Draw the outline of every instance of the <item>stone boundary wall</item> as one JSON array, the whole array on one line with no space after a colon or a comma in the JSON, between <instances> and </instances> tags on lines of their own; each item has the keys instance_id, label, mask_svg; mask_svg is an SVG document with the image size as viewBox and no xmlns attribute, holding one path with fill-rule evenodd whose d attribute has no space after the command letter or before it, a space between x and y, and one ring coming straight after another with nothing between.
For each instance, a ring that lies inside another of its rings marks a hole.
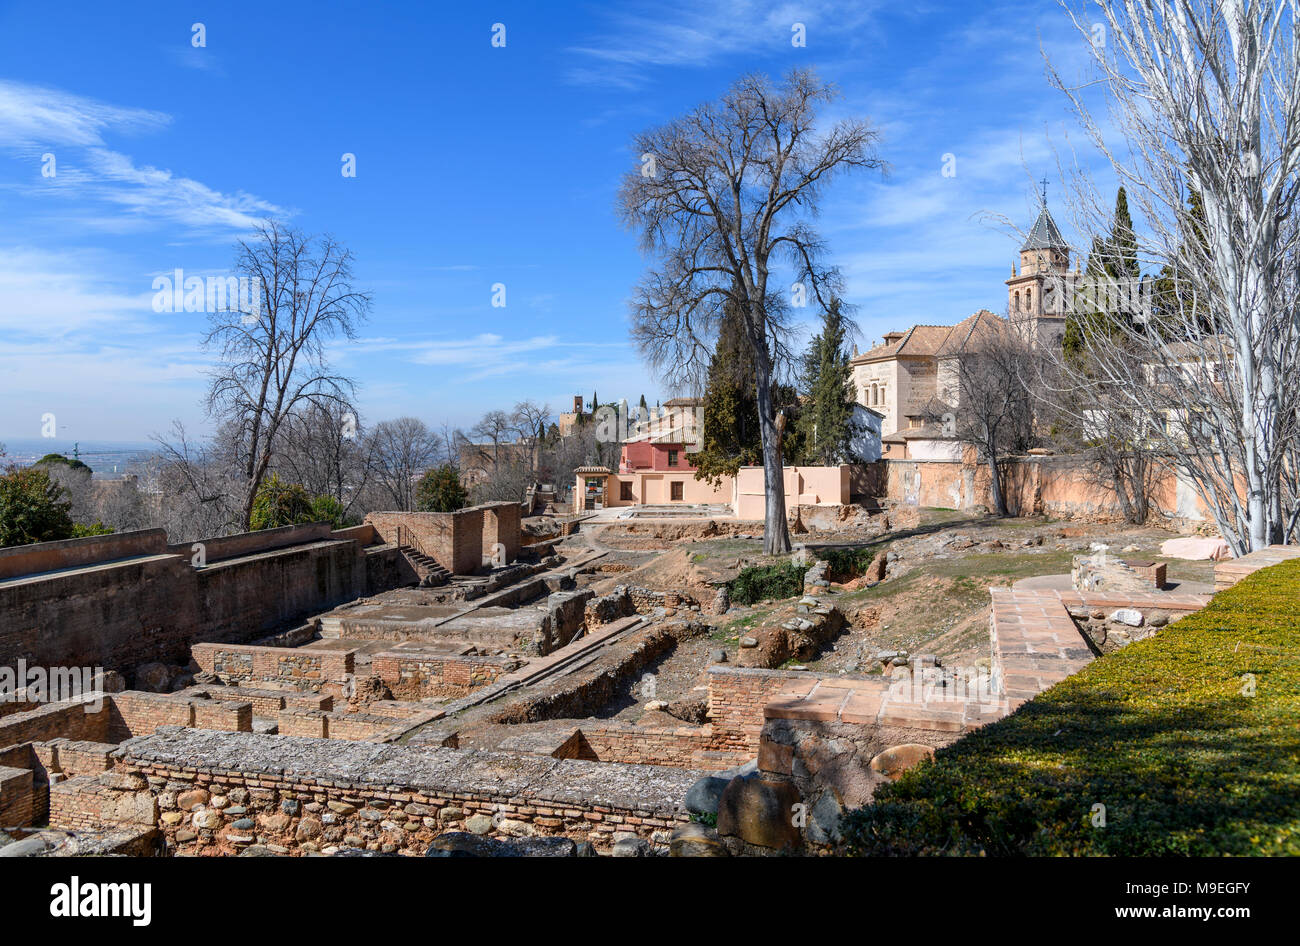
<instances>
[{"instance_id":1,"label":"stone boundary wall","mask_svg":"<svg viewBox=\"0 0 1300 946\"><path fill-rule=\"evenodd\" d=\"M490 836L565 835L607 849L617 831L665 841L669 829L689 819L679 800L704 771L472 751L187 730L163 730L119 747L114 771L101 776L79 776L51 788L51 825L100 829L106 825L157 823L171 852L203 855L230 854L256 843L286 855L345 846L422 856L433 838L446 831L461 831L476 817Z\"/></svg>"},{"instance_id":2,"label":"stone boundary wall","mask_svg":"<svg viewBox=\"0 0 1300 946\"><path fill-rule=\"evenodd\" d=\"M190 651L203 672L213 674L225 685L268 683L287 684L299 690L344 697L347 679L354 673L356 649L336 651L223 644L195 644Z\"/></svg>"},{"instance_id":3,"label":"stone boundary wall","mask_svg":"<svg viewBox=\"0 0 1300 946\"><path fill-rule=\"evenodd\" d=\"M1123 521L1122 509L1112 489L1094 483L1077 457L1028 456L1007 458L1002 461L1003 489L1008 508L1012 516L1048 515L1061 518L1073 517L1106 521ZM978 506L992 509L987 465L964 461L892 460L887 461L885 496L894 503L965 510ZM1193 528L1212 519L1211 513L1190 488L1171 473L1158 478L1150 495L1154 507L1185 527Z\"/></svg>"},{"instance_id":4,"label":"stone boundary wall","mask_svg":"<svg viewBox=\"0 0 1300 946\"><path fill-rule=\"evenodd\" d=\"M328 522L320 522L281 527L220 537L202 539L194 543L181 543L168 546L167 551L191 559L196 554L195 545L202 546L205 562L210 564L222 561L340 537L332 534L332 528Z\"/></svg>"},{"instance_id":5,"label":"stone boundary wall","mask_svg":"<svg viewBox=\"0 0 1300 946\"><path fill-rule=\"evenodd\" d=\"M71 568L134 557L163 554L167 552L167 536L164 529L151 529L126 532L103 536L92 536L32 544L0 549L0 580L19 576L32 575L53 570Z\"/></svg>"},{"instance_id":6,"label":"stone boundary wall","mask_svg":"<svg viewBox=\"0 0 1300 946\"><path fill-rule=\"evenodd\" d=\"M397 699L418 700L432 697L463 696L480 687L493 683L522 664L520 660L494 655L439 655L410 650L394 650L373 654L372 659L372 672L380 677Z\"/></svg>"},{"instance_id":7,"label":"stone boundary wall","mask_svg":"<svg viewBox=\"0 0 1300 946\"><path fill-rule=\"evenodd\" d=\"M0 550L0 665L15 665L20 658L30 665L103 667L127 673L143 662L185 663L191 644L210 641L244 642L301 622L307 616L408 580L395 559L361 544L374 535L367 527L331 533L326 523L203 540L207 565L194 567L191 545L168 546L162 529L64 541Z\"/></svg>"}]
</instances>

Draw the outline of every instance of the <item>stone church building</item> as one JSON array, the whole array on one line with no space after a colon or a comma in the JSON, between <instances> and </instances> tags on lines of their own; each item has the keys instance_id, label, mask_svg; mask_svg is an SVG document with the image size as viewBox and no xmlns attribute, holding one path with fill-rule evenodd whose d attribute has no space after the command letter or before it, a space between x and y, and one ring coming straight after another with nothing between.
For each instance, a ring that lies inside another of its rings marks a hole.
<instances>
[{"instance_id":1,"label":"stone church building","mask_svg":"<svg viewBox=\"0 0 1300 946\"><path fill-rule=\"evenodd\" d=\"M1038 216L1019 252L1019 267L1013 264L1011 278L1007 280L1007 317L982 309L954 326L915 325L904 331L886 332L880 344L850 359L859 403L883 416L881 430L882 438L908 430L920 430L925 424L927 408L936 397L944 400L945 379L954 377L963 355L974 340L1005 329L1008 323L1025 339L1036 345L1060 346L1064 337L1069 297L1081 276L1077 264L1074 272L1069 270L1070 252L1044 201Z\"/></svg>"}]
</instances>

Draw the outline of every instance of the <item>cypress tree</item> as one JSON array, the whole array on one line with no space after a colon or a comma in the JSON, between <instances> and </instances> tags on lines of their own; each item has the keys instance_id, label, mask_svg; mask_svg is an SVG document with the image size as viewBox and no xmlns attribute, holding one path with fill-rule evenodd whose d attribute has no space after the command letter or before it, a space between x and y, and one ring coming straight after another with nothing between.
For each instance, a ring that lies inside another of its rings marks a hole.
<instances>
[{"instance_id":1,"label":"cypress tree","mask_svg":"<svg viewBox=\"0 0 1300 946\"><path fill-rule=\"evenodd\" d=\"M812 339L803 361L803 380L805 399L800 411L799 427L802 438L804 460L819 465L832 465L852 460L851 442L854 434L853 411L855 401L850 360L844 346L846 331L839 299L832 299L823 317L822 331Z\"/></svg>"},{"instance_id":2,"label":"cypress tree","mask_svg":"<svg viewBox=\"0 0 1300 946\"><path fill-rule=\"evenodd\" d=\"M710 364L703 406L703 440L701 450L691 457L696 469L695 477L716 486L724 475L735 475L740 466L758 464L761 457L759 423L753 361L740 315L728 304L720 325L718 337Z\"/></svg>"}]
</instances>

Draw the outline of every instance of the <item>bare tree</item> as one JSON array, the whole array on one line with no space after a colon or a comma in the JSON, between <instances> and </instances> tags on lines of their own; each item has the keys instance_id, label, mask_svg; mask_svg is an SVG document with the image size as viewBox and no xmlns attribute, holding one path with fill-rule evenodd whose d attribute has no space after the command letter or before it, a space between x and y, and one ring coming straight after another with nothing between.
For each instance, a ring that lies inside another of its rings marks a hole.
<instances>
[{"instance_id":1,"label":"bare tree","mask_svg":"<svg viewBox=\"0 0 1300 946\"><path fill-rule=\"evenodd\" d=\"M795 70L779 89L761 74L742 77L719 101L703 104L682 118L638 135L632 145L642 165L625 177L619 196L626 225L640 233L642 249L660 260L638 285L631 304L634 336L643 354L673 388L700 388L725 303L730 301L743 316L745 336L753 353L766 488L764 549L769 555L790 550L773 390L775 377L792 369L791 308L814 299L825 307L840 287L839 271L822 263L825 248L807 221L816 214L820 190L837 172L851 168L884 168L873 150L878 135L866 121L842 121L823 131L815 126L818 110L838 96L810 70ZM787 266L795 283L791 300L772 283L781 264Z\"/></svg>"},{"instance_id":2,"label":"bare tree","mask_svg":"<svg viewBox=\"0 0 1300 946\"><path fill-rule=\"evenodd\" d=\"M255 286L255 302L241 301L215 314L204 344L218 351L218 360L208 392L208 409L215 417L238 424L241 447L239 466L243 481L239 495L241 528L248 529L255 496L279 446L280 435L289 418L314 403L345 402L354 388L351 380L330 370L325 354L324 343L335 336L354 337L356 325L366 317L371 299L353 286L353 254L329 236L310 237L272 221L261 226L254 239L240 242L235 270Z\"/></svg>"},{"instance_id":3,"label":"bare tree","mask_svg":"<svg viewBox=\"0 0 1300 946\"><path fill-rule=\"evenodd\" d=\"M1031 446L1034 434L1034 412L1030 389L1034 372L1028 368L1037 356L1037 349L1003 320L986 323L984 331L968 340L959 357L949 359L940 389L940 397L926 412L930 421L939 423L949 435L976 447L990 474L990 491L995 513L1004 517L1009 514L1003 486L1002 460L1006 455L1022 452Z\"/></svg>"},{"instance_id":4,"label":"bare tree","mask_svg":"<svg viewBox=\"0 0 1300 946\"><path fill-rule=\"evenodd\" d=\"M493 444L493 462L494 468L499 468L501 463L501 446L515 430L515 426L508 414L501 410L491 410L484 414L481 420L471 429L470 433L479 437L487 438Z\"/></svg>"},{"instance_id":5,"label":"bare tree","mask_svg":"<svg viewBox=\"0 0 1300 946\"><path fill-rule=\"evenodd\" d=\"M359 509L366 486L373 469L366 452L366 435L355 408L344 401L332 400L309 404L305 410L288 418L283 429L282 445L273 464L283 478L301 485L313 496L330 496L340 503L345 519L352 517Z\"/></svg>"},{"instance_id":6,"label":"bare tree","mask_svg":"<svg viewBox=\"0 0 1300 946\"><path fill-rule=\"evenodd\" d=\"M1130 408L1131 399L1098 380L1098 371L1087 368L1087 349L1068 362L1071 369L1063 380L1059 366L1063 360L1056 352L1045 353L1032 365L1038 374L1032 389L1042 425L1051 428L1053 444L1080 460L1083 474L1092 485L1113 492L1126 521L1137 525L1146 522L1152 510L1156 480L1165 466L1152 448L1144 417ZM1133 376L1140 374L1133 365Z\"/></svg>"},{"instance_id":7,"label":"bare tree","mask_svg":"<svg viewBox=\"0 0 1300 946\"><path fill-rule=\"evenodd\" d=\"M530 400L525 400L516 404L511 415L511 419L520 440L530 443L530 472L536 473L538 462L538 454L541 442L552 416L550 405L538 405Z\"/></svg>"},{"instance_id":8,"label":"bare tree","mask_svg":"<svg viewBox=\"0 0 1300 946\"><path fill-rule=\"evenodd\" d=\"M409 511L415 508L415 482L421 474L440 460L445 450L437 434L433 433L421 420L413 417L403 417L375 425L367 439L367 448L377 493L396 510Z\"/></svg>"},{"instance_id":9,"label":"bare tree","mask_svg":"<svg viewBox=\"0 0 1300 946\"><path fill-rule=\"evenodd\" d=\"M1196 490L1237 555L1294 536L1300 509L1295 473L1300 333L1297 311L1297 202L1300 198L1300 57L1296 2L1102 0L1097 15L1070 14L1091 52L1096 72L1110 105L1105 121L1095 120L1083 100L1086 93L1051 70L1052 82L1068 96L1089 138L1107 159L1146 224L1138 239L1142 259L1166 266L1181 304L1088 338L1090 378L1075 372L1076 384L1101 383L1146 429L1154 447ZM1076 211L1086 235L1106 233L1108 210L1086 173L1075 172ZM1097 21L1104 22L1108 43L1093 43Z\"/></svg>"},{"instance_id":10,"label":"bare tree","mask_svg":"<svg viewBox=\"0 0 1300 946\"><path fill-rule=\"evenodd\" d=\"M147 492L157 499L154 525L165 529L173 542L183 542L227 534L242 527L240 494L243 484L238 468L241 432L233 422L222 425L209 443L191 440L183 424L177 421L173 426L169 437L154 437L161 451L147 462L144 477Z\"/></svg>"}]
</instances>

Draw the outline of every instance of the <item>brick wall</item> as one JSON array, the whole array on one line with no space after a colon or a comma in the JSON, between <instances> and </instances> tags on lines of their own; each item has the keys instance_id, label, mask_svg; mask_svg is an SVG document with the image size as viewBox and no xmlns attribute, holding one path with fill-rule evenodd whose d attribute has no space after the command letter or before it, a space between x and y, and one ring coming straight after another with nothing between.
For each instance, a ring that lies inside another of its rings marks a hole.
<instances>
[{"instance_id":1,"label":"brick wall","mask_svg":"<svg viewBox=\"0 0 1300 946\"><path fill-rule=\"evenodd\" d=\"M35 709L7 716L0 720L0 747L35 741L47 741L62 736L72 739L107 741L111 706L102 699L96 707L97 695L91 694L83 698L43 705Z\"/></svg>"},{"instance_id":2,"label":"brick wall","mask_svg":"<svg viewBox=\"0 0 1300 946\"><path fill-rule=\"evenodd\" d=\"M222 702L177 694L160 694L137 691L126 691L110 696L111 716L106 741L119 742L131 737L151 734L162 726L178 726L247 732L251 731L252 705L247 702Z\"/></svg>"},{"instance_id":3,"label":"brick wall","mask_svg":"<svg viewBox=\"0 0 1300 946\"><path fill-rule=\"evenodd\" d=\"M714 750L747 753L747 758L754 758L757 754L764 723L764 708L788 683L807 678L808 673L715 665L708 668L709 706L708 715L713 728L713 741L710 748Z\"/></svg>"},{"instance_id":4,"label":"brick wall","mask_svg":"<svg viewBox=\"0 0 1300 946\"><path fill-rule=\"evenodd\" d=\"M377 537L386 544L396 542L399 527L404 527L412 533L422 550L453 574L472 574L481 568L485 560L491 559L499 543L505 559L497 564L508 564L517 558L520 547L521 506L517 503L506 502L485 504L447 513L386 511L368 513L364 522L373 528Z\"/></svg>"},{"instance_id":5,"label":"brick wall","mask_svg":"<svg viewBox=\"0 0 1300 946\"><path fill-rule=\"evenodd\" d=\"M195 644L191 650L193 658L202 671L213 674L225 684L273 683L290 685L300 690L343 696L348 678L355 670L355 650L336 651L223 644Z\"/></svg>"},{"instance_id":6,"label":"brick wall","mask_svg":"<svg viewBox=\"0 0 1300 946\"><path fill-rule=\"evenodd\" d=\"M33 822L34 816L33 807L34 783L32 770L5 766L0 766L0 829L30 826Z\"/></svg>"}]
</instances>

